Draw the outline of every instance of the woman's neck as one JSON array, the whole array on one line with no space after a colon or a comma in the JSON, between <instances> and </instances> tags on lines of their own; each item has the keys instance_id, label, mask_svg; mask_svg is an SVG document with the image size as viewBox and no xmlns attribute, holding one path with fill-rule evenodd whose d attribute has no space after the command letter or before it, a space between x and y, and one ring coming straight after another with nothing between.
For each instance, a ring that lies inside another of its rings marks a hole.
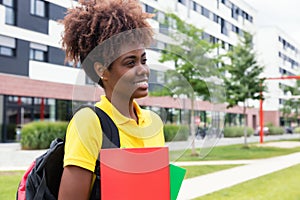
<instances>
[{"instance_id":1,"label":"woman's neck","mask_svg":"<svg viewBox=\"0 0 300 200\"><path fill-rule=\"evenodd\" d=\"M130 118L134 120L138 123L138 118L134 107L133 100L132 98L122 98L114 96L113 98L108 96L106 96L106 97L119 112L126 117Z\"/></svg>"}]
</instances>

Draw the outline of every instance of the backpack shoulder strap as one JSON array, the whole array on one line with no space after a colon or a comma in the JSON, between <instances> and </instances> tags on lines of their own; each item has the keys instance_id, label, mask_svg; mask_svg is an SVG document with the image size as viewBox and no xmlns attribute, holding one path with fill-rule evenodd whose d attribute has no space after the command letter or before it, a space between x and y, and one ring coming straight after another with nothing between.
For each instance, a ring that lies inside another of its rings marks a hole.
<instances>
[{"instance_id":1,"label":"backpack shoulder strap","mask_svg":"<svg viewBox=\"0 0 300 200\"><path fill-rule=\"evenodd\" d=\"M92 105L84 104L85 105L81 105L78 109L76 109L75 113L79 110L83 108L87 107L91 109L96 113L98 117L100 122L103 135L102 147L100 147L104 149L107 148L119 148L120 146L120 142L118 129L115 124L109 116L101 109L96 106Z\"/></svg>"},{"instance_id":2,"label":"backpack shoulder strap","mask_svg":"<svg viewBox=\"0 0 300 200\"><path fill-rule=\"evenodd\" d=\"M119 148L120 146L119 132L115 124L109 116L101 109L95 106L87 106L90 108L95 111L99 119L101 126L103 134L102 135L103 139L102 141L102 145L101 149L110 148ZM93 185L92 192L91 190L90 200L97 200L101 199L101 195L100 166L100 152L96 161L94 172L96 176L96 179Z\"/></svg>"},{"instance_id":3,"label":"backpack shoulder strap","mask_svg":"<svg viewBox=\"0 0 300 200\"><path fill-rule=\"evenodd\" d=\"M119 148L120 146L120 142L118 129L115 124L109 116L101 109L95 106L94 105L95 111L100 121L101 126L103 134L102 149L109 148Z\"/></svg>"}]
</instances>

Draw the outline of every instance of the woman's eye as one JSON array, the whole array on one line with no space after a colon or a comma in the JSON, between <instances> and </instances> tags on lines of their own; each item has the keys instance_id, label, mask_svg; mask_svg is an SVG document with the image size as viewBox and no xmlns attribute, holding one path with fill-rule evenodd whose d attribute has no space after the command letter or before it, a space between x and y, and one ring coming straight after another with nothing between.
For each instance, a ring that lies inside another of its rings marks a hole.
<instances>
[{"instance_id":1,"label":"woman's eye","mask_svg":"<svg viewBox=\"0 0 300 200\"><path fill-rule=\"evenodd\" d=\"M147 60L146 58L144 59L142 59L142 64L146 64Z\"/></svg>"},{"instance_id":2,"label":"woman's eye","mask_svg":"<svg viewBox=\"0 0 300 200\"><path fill-rule=\"evenodd\" d=\"M135 63L135 61L133 60L128 62L127 61L127 65L134 65Z\"/></svg>"}]
</instances>

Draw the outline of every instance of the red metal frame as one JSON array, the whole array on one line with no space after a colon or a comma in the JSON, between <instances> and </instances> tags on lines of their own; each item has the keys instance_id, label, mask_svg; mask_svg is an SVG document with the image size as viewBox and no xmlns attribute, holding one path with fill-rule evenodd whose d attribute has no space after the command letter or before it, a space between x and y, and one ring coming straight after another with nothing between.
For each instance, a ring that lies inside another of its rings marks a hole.
<instances>
[{"instance_id":1,"label":"red metal frame","mask_svg":"<svg viewBox=\"0 0 300 200\"><path fill-rule=\"evenodd\" d=\"M260 117L260 143L263 143L264 139L263 141L264 134L263 132L264 122L263 105L263 94L261 89L260 93L261 97L260 102L260 113L259 111ZM275 80L292 79L300 79L300 76L284 76L280 77L273 77L265 78L265 80ZM260 85L261 87L262 89L262 85Z\"/></svg>"},{"instance_id":2,"label":"red metal frame","mask_svg":"<svg viewBox=\"0 0 300 200\"><path fill-rule=\"evenodd\" d=\"M43 121L44 119L44 113L45 107L44 102L44 98L41 98L40 111L40 120Z\"/></svg>"}]
</instances>

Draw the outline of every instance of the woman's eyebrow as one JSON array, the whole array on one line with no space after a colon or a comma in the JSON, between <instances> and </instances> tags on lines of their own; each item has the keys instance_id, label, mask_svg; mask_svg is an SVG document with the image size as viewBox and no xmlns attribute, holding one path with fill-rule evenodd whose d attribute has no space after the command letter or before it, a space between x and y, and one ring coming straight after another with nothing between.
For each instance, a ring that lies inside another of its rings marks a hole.
<instances>
[{"instance_id":1,"label":"woman's eyebrow","mask_svg":"<svg viewBox=\"0 0 300 200\"><path fill-rule=\"evenodd\" d=\"M125 57L121 60L132 59L134 59L138 56L134 55L130 55ZM141 57L145 57L146 56L146 52L144 52L141 56Z\"/></svg>"}]
</instances>

